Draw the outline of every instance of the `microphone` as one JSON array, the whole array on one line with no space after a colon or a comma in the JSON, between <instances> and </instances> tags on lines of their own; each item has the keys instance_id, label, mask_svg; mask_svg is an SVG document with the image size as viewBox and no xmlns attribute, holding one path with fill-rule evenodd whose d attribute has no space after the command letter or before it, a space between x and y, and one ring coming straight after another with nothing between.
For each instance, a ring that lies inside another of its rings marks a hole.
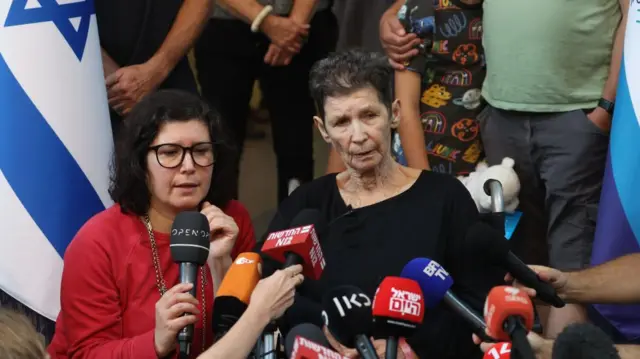
<instances>
[{"instance_id":1,"label":"microphone","mask_svg":"<svg viewBox=\"0 0 640 359\"><path fill-rule=\"evenodd\" d=\"M528 332L532 329L534 320L533 304L526 293L517 288L509 286L497 286L490 291L485 303L484 314L488 330L490 336L503 341L511 341L514 353L519 354L521 359L534 359L535 355L527 339Z\"/></svg>"},{"instance_id":2,"label":"microphone","mask_svg":"<svg viewBox=\"0 0 640 359\"><path fill-rule=\"evenodd\" d=\"M494 345L484 354L483 359L511 359L511 342L501 342Z\"/></svg>"},{"instance_id":3,"label":"microphone","mask_svg":"<svg viewBox=\"0 0 640 359\"><path fill-rule=\"evenodd\" d=\"M511 252L509 247L509 243L504 237L489 226L481 222L477 222L470 227L467 233L465 241L468 253L487 253L490 257L488 259L494 263L502 265L512 276L524 285L535 290L539 299L558 308L564 307L565 303L557 294L556 290L549 284L539 279L536 273Z\"/></svg>"},{"instance_id":4,"label":"microphone","mask_svg":"<svg viewBox=\"0 0 640 359\"><path fill-rule=\"evenodd\" d=\"M343 345L351 348L355 348L363 359L379 359L373 346L369 338L372 333L372 324L371 301L369 297L360 289L354 286L346 285L337 287L331 290L324 295L322 301L323 310L322 314L325 325L333 337Z\"/></svg>"},{"instance_id":5,"label":"microphone","mask_svg":"<svg viewBox=\"0 0 640 359\"><path fill-rule=\"evenodd\" d=\"M259 253L247 252L239 254L228 270L221 283L217 291L213 306L215 308L212 315L212 326L214 334L214 340L216 341L223 337L238 320L246 310L250 301L251 294L261 278L261 272L260 268L262 261Z\"/></svg>"},{"instance_id":6,"label":"microphone","mask_svg":"<svg viewBox=\"0 0 640 359\"><path fill-rule=\"evenodd\" d=\"M418 325L422 324L424 316L424 300L423 293L418 283L412 279L387 276L381 283L378 288L374 297L372 309L374 330L377 334L387 337L385 355L385 359L395 359L397 355L399 337L408 337L413 334Z\"/></svg>"},{"instance_id":7,"label":"microphone","mask_svg":"<svg viewBox=\"0 0 640 359\"><path fill-rule=\"evenodd\" d=\"M437 262L427 258L415 258L405 265L401 273L402 277L415 280L419 284L424 296L424 300L427 308L435 308L442 300L451 309L463 318L467 323L471 325L472 331L484 341L491 342L496 341L486 335L486 322L471 308L456 296L450 289L453 284L453 280L446 270Z\"/></svg>"},{"instance_id":8,"label":"microphone","mask_svg":"<svg viewBox=\"0 0 640 359\"><path fill-rule=\"evenodd\" d=\"M290 229L270 233L262 246L261 251L279 262L284 263L284 268L300 263L303 267L303 276L316 280L319 279L325 266L325 262L320 244L318 240L317 231L318 228L323 229L323 225L320 212L314 209L304 209L292 220Z\"/></svg>"},{"instance_id":9,"label":"microphone","mask_svg":"<svg viewBox=\"0 0 640 359\"><path fill-rule=\"evenodd\" d=\"M331 346L321 329L313 324L304 323L296 326L290 330L285 340L285 350L287 358L296 359L322 359L326 358L333 359L343 359L344 357L330 348Z\"/></svg>"},{"instance_id":10,"label":"microphone","mask_svg":"<svg viewBox=\"0 0 640 359\"><path fill-rule=\"evenodd\" d=\"M569 325L559 334L554 343L552 354L552 359L620 359L620 356L616 349L613 341L602 330L590 323L578 323Z\"/></svg>"},{"instance_id":11,"label":"microphone","mask_svg":"<svg viewBox=\"0 0 640 359\"><path fill-rule=\"evenodd\" d=\"M209 254L210 242L210 230L208 221L205 215L195 211L186 211L178 214L175 219L172 225L170 240L170 250L172 258L179 266L179 277L180 283L190 283L194 285L189 292L194 298L197 298L197 280L198 268L205 264ZM194 332L194 325L190 324L179 331L177 337L179 344L179 349L182 356L189 356Z\"/></svg>"}]
</instances>

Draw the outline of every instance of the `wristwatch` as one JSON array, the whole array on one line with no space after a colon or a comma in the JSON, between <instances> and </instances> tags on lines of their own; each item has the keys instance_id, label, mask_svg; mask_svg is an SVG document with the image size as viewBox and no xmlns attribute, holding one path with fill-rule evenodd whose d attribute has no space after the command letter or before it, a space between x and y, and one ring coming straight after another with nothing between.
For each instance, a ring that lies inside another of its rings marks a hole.
<instances>
[{"instance_id":1,"label":"wristwatch","mask_svg":"<svg viewBox=\"0 0 640 359\"><path fill-rule=\"evenodd\" d=\"M607 111L609 114L613 115L614 109L614 102L607 100L601 97L598 103L598 107L600 107Z\"/></svg>"}]
</instances>

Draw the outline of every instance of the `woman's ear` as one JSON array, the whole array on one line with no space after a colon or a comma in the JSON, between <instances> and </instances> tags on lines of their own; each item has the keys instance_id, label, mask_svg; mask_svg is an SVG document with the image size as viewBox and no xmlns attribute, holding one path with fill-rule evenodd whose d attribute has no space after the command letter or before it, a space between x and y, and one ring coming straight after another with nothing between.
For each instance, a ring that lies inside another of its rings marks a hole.
<instances>
[{"instance_id":1,"label":"woman's ear","mask_svg":"<svg viewBox=\"0 0 640 359\"><path fill-rule=\"evenodd\" d=\"M328 143L331 143L330 137L328 135L324 122L320 117L314 115L313 119L316 126L324 140Z\"/></svg>"},{"instance_id":2,"label":"woman's ear","mask_svg":"<svg viewBox=\"0 0 640 359\"><path fill-rule=\"evenodd\" d=\"M400 100L396 99L393 103L391 107L392 114L391 121L391 129L395 129L399 126L401 119L400 108L401 110Z\"/></svg>"}]
</instances>

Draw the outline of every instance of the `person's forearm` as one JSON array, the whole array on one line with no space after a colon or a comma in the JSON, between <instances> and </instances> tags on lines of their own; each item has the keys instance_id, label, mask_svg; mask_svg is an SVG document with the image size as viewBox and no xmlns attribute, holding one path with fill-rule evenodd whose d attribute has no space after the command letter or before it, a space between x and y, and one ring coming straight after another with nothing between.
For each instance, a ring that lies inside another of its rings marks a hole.
<instances>
[{"instance_id":1,"label":"person's forearm","mask_svg":"<svg viewBox=\"0 0 640 359\"><path fill-rule=\"evenodd\" d=\"M330 149L327 169L326 173L329 174L342 172L346 170L346 168L341 158L339 153L332 147L334 146L330 146Z\"/></svg>"},{"instance_id":2,"label":"person's forearm","mask_svg":"<svg viewBox=\"0 0 640 359\"><path fill-rule=\"evenodd\" d=\"M602 98L612 102L615 101L617 86L623 53L624 41L627 20L628 4L628 0L622 0L626 5L621 4L622 17L619 25L616 31L612 53L608 77L602 93Z\"/></svg>"},{"instance_id":3,"label":"person's forearm","mask_svg":"<svg viewBox=\"0 0 640 359\"><path fill-rule=\"evenodd\" d=\"M230 256L225 256L224 258L212 259L208 260L208 264L211 271L213 281L213 285L214 291L218 289L222 281L233 261ZM214 295L215 298L215 292Z\"/></svg>"},{"instance_id":4,"label":"person's forearm","mask_svg":"<svg viewBox=\"0 0 640 359\"><path fill-rule=\"evenodd\" d=\"M217 0L216 4L221 6L235 15L240 17L244 21L250 25L258 15L265 7L259 3L255 0Z\"/></svg>"},{"instance_id":5,"label":"person's forearm","mask_svg":"<svg viewBox=\"0 0 640 359\"><path fill-rule=\"evenodd\" d=\"M265 314L250 305L245 312L240 318L222 338L211 347L199 356L198 359L242 359L247 358L268 323L270 318Z\"/></svg>"},{"instance_id":6,"label":"person's forearm","mask_svg":"<svg viewBox=\"0 0 640 359\"><path fill-rule=\"evenodd\" d=\"M640 358L640 345L616 345L616 349L617 349L621 359L636 359Z\"/></svg>"},{"instance_id":7,"label":"person's forearm","mask_svg":"<svg viewBox=\"0 0 640 359\"><path fill-rule=\"evenodd\" d=\"M211 0L184 0L175 20L168 34L160 48L149 61L156 68L167 76L174 68L181 59L185 57L187 53L192 47L199 36L210 14L211 4Z\"/></svg>"},{"instance_id":8,"label":"person's forearm","mask_svg":"<svg viewBox=\"0 0 640 359\"><path fill-rule=\"evenodd\" d=\"M293 6L291 11L289 17L290 18L300 24L308 24L313 16L314 15L316 6L319 0L294 0Z\"/></svg>"},{"instance_id":9,"label":"person's forearm","mask_svg":"<svg viewBox=\"0 0 640 359\"><path fill-rule=\"evenodd\" d=\"M637 253L621 257L592 268L577 272L568 273L568 287L567 300L573 302L589 304L595 303L628 304L634 304L640 302L640 277L637 273L640 269L640 253Z\"/></svg>"},{"instance_id":10,"label":"person's forearm","mask_svg":"<svg viewBox=\"0 0 640 359\"><path fill-rule=\"evenodd\" d=\"M106 78L113 73L119 69L120 67L102 47L101 50L101 54L103 67L104 77Z\"/></svg>"},{"instance_id":11,"label":"person's forearm","mask_svg":"<svg viewBox=\"0 0 640 359\"><path fill-rule=\"evenodd\" d=\"M395 89L397 97L401 105L401 117L398 129L403 150L408 166L414 168L428 170L429 166L425 144L424 131L420 122L419 103L421 80L420 75L416 73L406 70L401 71L396 71L395 82Z\"/></svg>"}]
</instances>

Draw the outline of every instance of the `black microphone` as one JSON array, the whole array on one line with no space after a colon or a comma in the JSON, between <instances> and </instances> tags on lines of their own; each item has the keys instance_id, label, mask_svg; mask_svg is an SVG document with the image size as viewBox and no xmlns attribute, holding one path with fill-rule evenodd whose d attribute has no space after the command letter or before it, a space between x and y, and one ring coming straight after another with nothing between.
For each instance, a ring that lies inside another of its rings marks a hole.
<instances>
[{"instance_id":1,"label":"black microphone","mask_svg":"<svg viewBox=\"0 0 640 359\"><path fill-rule=\"evenodd\" d=\"M322 301L323 310L322 314L325 325L333 337L344 346L351 348L355 348L363 359L379 359L373 346L370 340L373 331L372 304L371 299L360 289L354 286L350 286L346 285L337 287L331 290L324 295Z\"/></svg>"},{"instance_id":2,"label":"black microphone","mask_svg":"<svg viewBox=\"0 0 640 359\"><path fill-rule=\"evenodd\" d=\"M180 283L191 283L193 286L189 293L195 298L197 298L197 280L198 268L205 264L209 254L210 242L210 232L209 223L205 215L195 211L186 211L178 214L173 222L170 239L170 249L173 260L179 265L179 269ZM191 344L193 339L194 325L192 324L180 330L177 336L181 356L186 356L190 355Z\"/></svg>"},{"instance_id":3,"label":"black microphone","mask_svg":"<svg viewBox=\"0 0 640 359\"><path fill-rule=\"evenodd\" d=\"M590 323L578 323L567 326L558 336L555 341L552 352L552 359L621 359L616 349L614 343L602 330Z\"/></svg>"},{"instance_id":4,"label":"black microphone","mask_svg":"<svg viewBox=\"0 0 640 359\"><path fill-rule=\"evenodd\" d=\"M524 285L535 290L539 299L558 308L564 307L565 303L557 294L556 290L548 283L540 280L536 273L531 269L514 254L510 250L509 242L501 234L485 223L479 222L475 222L468 230L465 240L465 249L468 254L476 257L480 254L488 255L487 260L495 264L501 265L506 270L516 279Z\"/></svg>"}]
</instances>

